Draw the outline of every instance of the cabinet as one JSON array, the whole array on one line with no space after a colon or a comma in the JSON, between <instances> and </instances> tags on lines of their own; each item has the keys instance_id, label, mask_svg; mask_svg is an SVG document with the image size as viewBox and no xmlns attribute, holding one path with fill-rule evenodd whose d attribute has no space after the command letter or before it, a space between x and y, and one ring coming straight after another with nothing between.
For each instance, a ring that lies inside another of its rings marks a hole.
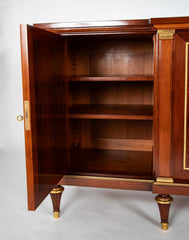
<instances>
[{"instance_id":1,"label":"cabinet","mask_svg":"<svg viewBox=\"0 0 189 240\"><path fill-rule=\"evenodd\" d=\"M28 210L35 210L50 192L52 199L54 216L59 217L60 200L63 189L62 185L84 186L151 191L158 194L156 198L160 211L162 228L167 230L169 209L173 199L170 194L189 195L188 117L188 74L189 17L159 18L147 20L136 20L70 23L54 23L27 25L21 25L21 51L22 63L25 141L27 174Z\"/></svg>"}]
</instances>

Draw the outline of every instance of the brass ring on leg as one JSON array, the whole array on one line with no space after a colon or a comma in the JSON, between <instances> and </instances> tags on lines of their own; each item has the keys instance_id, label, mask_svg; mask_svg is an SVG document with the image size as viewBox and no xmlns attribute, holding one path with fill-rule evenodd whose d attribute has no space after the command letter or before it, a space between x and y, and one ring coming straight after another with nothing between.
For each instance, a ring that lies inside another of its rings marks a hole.
<instances>
[{"instance_id":1,"label":"brass ring on leg","mask_svg":"<svg viewBox=\"0 0 189 240\"><path fill-rule=\"evenodd\" d=\"M169 196L165 198L162 197L158 195L158 196L155 197L155 201L160 204L171 204L173 202L173 198L170 196Z\"/></svg>"},{"instance_id":2,"label":"brass ring on leg","mask_svg":"<svg viewBox=\"0 0 189 240\"><path fill-rule=\"evenodd\" d=\"M56 194L61 193L64 191L64 187L60 186L57 188L52 189L50 193L52 194Z\"/></svg>"}]
</instances>

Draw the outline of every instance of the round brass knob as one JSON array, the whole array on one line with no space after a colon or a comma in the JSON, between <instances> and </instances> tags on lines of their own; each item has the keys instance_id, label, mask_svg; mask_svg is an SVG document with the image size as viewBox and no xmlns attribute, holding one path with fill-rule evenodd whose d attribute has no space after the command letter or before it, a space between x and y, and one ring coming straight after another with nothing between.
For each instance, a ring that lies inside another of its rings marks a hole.
<instances>
[{"instance_id":1,"label":"round brass knob","mask_svg":"<svg viewBox=\"0 0 189 240\"><path fill-rule=\"evenodd\" d=\"M18 115L17 117L17 121L21 121L25 118L21 115Z\"/></svg>"}]
</instances>

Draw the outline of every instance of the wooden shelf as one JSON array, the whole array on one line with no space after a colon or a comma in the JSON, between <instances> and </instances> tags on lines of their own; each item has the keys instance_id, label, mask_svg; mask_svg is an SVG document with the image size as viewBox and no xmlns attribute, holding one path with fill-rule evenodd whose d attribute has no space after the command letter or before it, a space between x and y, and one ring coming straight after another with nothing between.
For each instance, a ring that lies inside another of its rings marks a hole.
<instances>
[{"instance_id":1,"label":"wooden shelf","mask_svg":"<svg viewBox=\"0 0 189 240\"><path fill-rule=\"evenodd\" d=\"M82 82L93 81L125 81L153 81L153 79L154 79L152 75L129 75L125 76L72 76L68 77L68 80L73 82L77 82L84 81Z\"/></svg>"},{"instance_id":2,"label":"wooden shelf","mask_svg":"<svg viewBox=\"0 0 189 240\"><path fill-rule=\"evenodd\" d=\"M117 119L146 120L153 120L153 106L151 105L115 105L105 104L107 105L99 104L80 104L70 107L69 115L69 118L74 119Z\"/></svg>"},{"instance_id":3,"label":"wooden shelf","mask_svg":"<svg viewBox=\"0 0 189 240\"><path fill-rule=\"evenodd\" d=\"M79 149L73 156L72 160L73 172L81 174L87 174L91 175L96 174L100 174L105 176L110 175L120 175L133 178L141 178L152 179L152 152L136 151L130 151L110 150L88 149Z\"/></svg>"}]
</instances>

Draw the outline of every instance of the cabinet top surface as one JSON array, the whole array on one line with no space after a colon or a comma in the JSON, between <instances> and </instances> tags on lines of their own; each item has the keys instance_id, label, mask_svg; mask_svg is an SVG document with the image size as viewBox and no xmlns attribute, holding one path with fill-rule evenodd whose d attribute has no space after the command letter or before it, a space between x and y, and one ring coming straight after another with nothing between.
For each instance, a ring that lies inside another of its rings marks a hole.
<instances>
[{"instance_id":1,"label":"cabinet top surface","mask_svg":"<svg viewBox=\"0 0 189 240\"><path fill-rule=\"evenodd\" d=\"M186 17L173 17L159 18L143 19L123 20L110 20L96 21L92 21L72 22L64 22L44 23L35 23L34 26L42 28L57 29L61 29L66 28L64 29L73 28L78 28L107 27L118 27L139 26L143 26L147 27L157 24L170 24L189 23L189 16L184 16Z\"/></svg>"},{"instance_id":2,"label":"cabinet top surface","mask_svg":"<svg viewBox=\"0 0 189 240\"><path fill-rule=\"evenodd\" d=\"M72 22L65 22L43 23L37 23L33 26L39 28L46 30L59 34L68 35L83 35L88 34L86 35L101 34L136 34L151 35L157 31L157 29L165 28L165 29L169 28L180 29L187 27L189 27L189 17L179 17L157 18L145 19L123 20L112 20L94 21Z\"/></svg>"}]
</instances>

